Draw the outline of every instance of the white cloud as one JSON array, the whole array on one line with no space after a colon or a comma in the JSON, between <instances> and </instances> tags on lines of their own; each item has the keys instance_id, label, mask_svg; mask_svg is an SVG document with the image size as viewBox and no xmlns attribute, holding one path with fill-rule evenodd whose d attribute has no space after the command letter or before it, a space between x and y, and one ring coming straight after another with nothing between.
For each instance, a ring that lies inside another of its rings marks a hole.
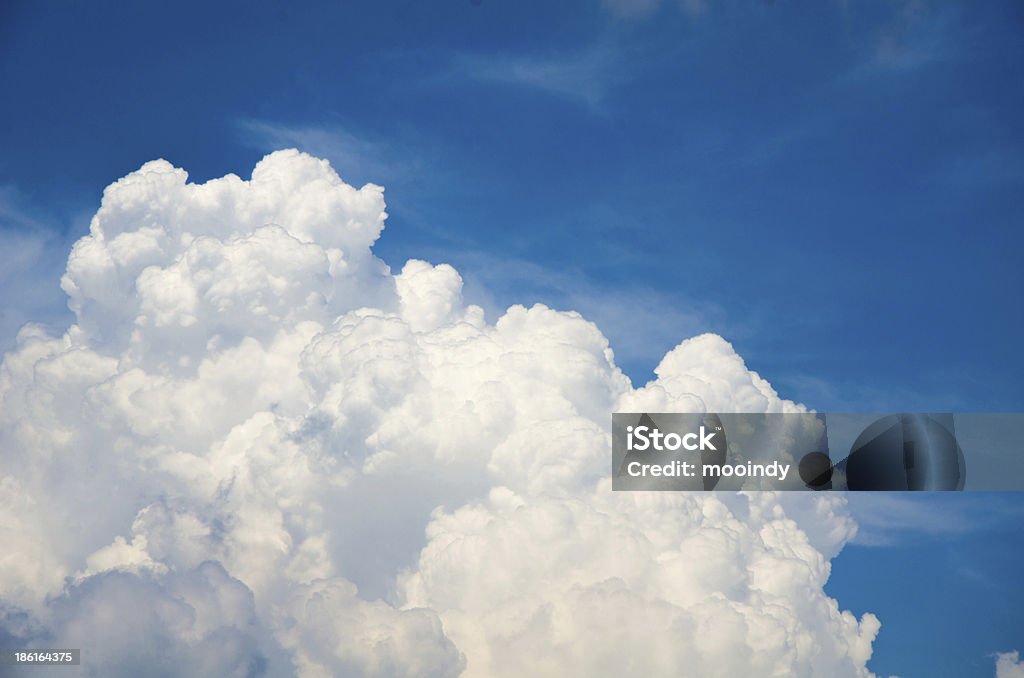
<instances>
[{"instance_id":1,"label":"white cloud","mask_svg":"<svg viewBox=\"0 0 1024 678\"><path fill-rule=\"evenodd\" d=\"M219 564L208 561L191 570L175 572L159 579L118 571L95 575L69 588L51 604L53 634L65 647L81 648L93 673L112 676L169 675L211 676L252 676L266 670L288 670L286 655L266 631L257 615L251 591L239 581L231 578Z\"/></svg>"},{"instance_id":2,"label":"white cloud","mask_svg":"<svg viewBox=\"0 0 1024 678\"><path fill-rule=\"evenodd\" d=\"M602 0L602 5L614 15L621 18L632 19L647 18L654 14L662 4L662 0ZM709 9L705 0L679 0L675 3L685 13L689 16L694 17L704 14Z\"/></svg>"},{"instance_id":3,"label":"white cloud","mask_svg":"<svg viewBox=\"0 0 1024 678\"><path fill-rule=\"evenodd\" d=\"M610 90L622 80L623 75L616 50L607 46L599 46L591 49L543 57L537 56L503 55L494 56L462 55L455 61L453 72L478 81L519 86L534 89L570 99L594 109L599 108Z\"/></svg>"},{"instance_id":4,"label":"white cloud","mask_svg":"<svg viewBox=\"0 0 1024 678\"><path fill-rule=\"evenodd\" d=\"M509 256L500 256L479 252L459 251L459 269L466 281L468 298L478 301L491 315L502 312L493 296L500 292L501 298L522 298L525 294L547 305L573 308L598 325L614 347L617 363L627 367L631 364L655 364L667 349L675 346L681 337L706 332L710 326L723 324L724 312L713 303L683 297L625 281L618 281L614 286L594 279L579 269L559 270L545 267L531 261Z\"/></svg>"},{"instance_id":5,"label":"white cloud","mask_svg":"<svg viewBox=\"0 0 1024 678\"><path fill-rule=\"evenodd\" d=\"M932 497L889 493L851 493L847 500L847 509L859 527L853 543L864 546L886 546L894 544L904 544L931 539L947 539L970 533L975 534L988 530L997 530L1009 525L1019 524L1024 515L1024 510L1012 495L974 493L950 495L934 492Z\"/></svg>"},{"instance_id":6,"label":"white cloud","mask_svg":"<svg viewBox=\"0 0 1024 678\"><path fill-rule=\"evenodd\" d=\"M996 656L996 678L1024 678L1024 662L1020 659L1018 650L1013 652L999 653Z\"/></svg>"},{"instance_id":7,"label":"white cloud","mask_svg":"<svg viewBox=\"0 0 1024 678\"><path fill-rule=\"evenodd\" d=\"M349 182L373 179L377 181L385 180L390 182L420 175L424 172L424 162L418 158L418 154L404 145L399 151L391 144L378 140L370 140L364 135L357 136L339 125L330 126L288 125L277 122L255 119L241 119L236 124L244 141L260 150L295 147L321 157L329 158L335 167L344 171L344 178Z\"/></svg>"},{"instance_id":8,"label":"white cloud","mask_svg":"<svg viewBox=\"0 0 1024 678\"><path fill-rule=\"evenodd\" d=\"M190 675L563 675L637 672L706 675L766 674L863 676L879 624L871 614L858 620L823 593L831 559L856 531L840 499L825 496L612 494L608 484L610 412L617 410L795 411L717 335L687 339L663 358L652 382L636 389L617 367L605 334L577 313L514 305L492 324L462 298L462 279L454 268L411 259L396 276L370 250L386 220L381 188L344 185L327 163L291 150L261 160L248 182L232 175L196 186L166 161L152 162L107 188L89 234L74 246L63 282L77 321L60 337L30 326L0 366L0 538L7 546L0 558L0 634L31 644L81 646L92 673L131 672L144 657L188 657L166 671Z\"/></svg>"},{"instance_id":9,"label":"white cloud","mask_svg":"<svg viewBox=\"0 0 1024 678\"><path fill-rule=\"evenodd\" d=\"M682 494L611 493L605 481L587 493L564 501L543 496L529 500L505 488L493 489L487 501L436 514L428 530L430 540L415 569L401 580L407 601L439 610L451 637L468 654L467 676L565 675L862 675L879 622L869 615L859 622L821 592L829 571L828 561L810 545L805 534L780 511L754 512L744 521L718 500Z\"/></svg>"}]
</instances>

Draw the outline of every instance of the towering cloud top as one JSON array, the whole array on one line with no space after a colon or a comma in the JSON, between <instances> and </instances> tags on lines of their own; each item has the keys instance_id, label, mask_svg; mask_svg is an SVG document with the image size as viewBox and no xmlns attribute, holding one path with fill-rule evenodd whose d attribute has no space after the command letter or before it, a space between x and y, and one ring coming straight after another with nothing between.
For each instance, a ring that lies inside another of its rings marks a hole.
<instances>
[{"instance_id":1,"label":"towering cloud top","mask_svg":"<svg viewBox=\"0 0 1024 678\"><path fill-rule=\"evenodd\" d=\"M249 182L231 175L199 185L187 183L187 173L163 161L153 161L105 189L101 208L91 222L90 234L74 245L62 284L80 326L92 343L120 350L131 345L137 358L150 357L149 349L159 348L163 360L203 339L272 336L279 328L310 319L325 324L356 304L393 306L393 283L384 265L369 252L385 223L383 188L369 184L358 190L342 182L327 162L293 151L275 152L257 165Z\"/></svg>"},{"instance_id":2,"label":"towering cloud top","mask_svg":"<svg viewBox=\"0 0 1024 678\"><path fill-rule=\"evenodd\" d=\"M183 675L621 675L643 671L658 675L864 675L878 623L870 614L858 621L823 593L831 558L855 529L836 498L757 495L720 498L679 494L611 493L608 479L611 411L795 411L717 335L683 341L657 366L657 379L636 389L622 373L601 330L574 312L513 306L492 324L462 298L462 277L451 267L411 259L396 275L371 252L387 218L381 187L345 185L326 161L284 150L260 161L248 182L232 175L197 186L164 160L152 162L108 187L88 234L73 247L62 283L77 322L60 338L28 325L0 368L0 568L0 636L4 644L82 647L84 662L101 675L136 675L160 670Z\"/></svg>"}]
</instances>

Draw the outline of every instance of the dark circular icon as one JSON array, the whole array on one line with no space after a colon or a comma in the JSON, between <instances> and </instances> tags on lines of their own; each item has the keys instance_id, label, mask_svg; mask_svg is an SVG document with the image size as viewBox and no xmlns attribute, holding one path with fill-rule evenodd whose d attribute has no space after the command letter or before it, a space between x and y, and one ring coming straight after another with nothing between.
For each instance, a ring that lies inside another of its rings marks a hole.
<instances>
[{"instance_id":1,"label":"dark circular icon","mask_svg":"<svg viewBox=\"0 0 1024 678\"><path fill-rule=\"evenodd\" d=\"M801 478L805 484L814 489L820 489L829 484L832 478L833 468L831 460L828 455L818 451L814 451L804 456L799 463L798 471Z\"/></svg>"},{"instance_id":2,"label":"dark circular icon","mask_svg":"<svg viewBox=\"0 0 1024 678\"><path fill-rule=\"evenodd\" d=\"M962 490L965 482L965 463L963 453L953 433L930 415L922 414L888 415L874 422L858 436L847 459L839 464L844 472L849 490Z\"/></svg>"}]
</instances>

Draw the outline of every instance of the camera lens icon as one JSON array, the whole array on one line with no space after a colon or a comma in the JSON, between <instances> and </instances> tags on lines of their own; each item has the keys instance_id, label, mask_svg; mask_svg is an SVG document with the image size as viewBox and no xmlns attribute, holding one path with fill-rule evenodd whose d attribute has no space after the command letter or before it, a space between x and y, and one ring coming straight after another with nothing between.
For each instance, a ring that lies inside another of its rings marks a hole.
<instances>
[{"instance_id":1,"label":"camera lens icon","mask_svg":"<svg viewBox=\"0 0 1024 678\"><path fill-rule=\"evenodd\" d=\"M929 414L899 414L880 418L862 431L853 444L849 456L833 466L828 456L820 452L809 453L801 459L798 470L801 478L808 488L815 490L840 489L855 491L934 491L963 490L966 472L963 452L952 431Z\"/></svg>"}]
</instances>

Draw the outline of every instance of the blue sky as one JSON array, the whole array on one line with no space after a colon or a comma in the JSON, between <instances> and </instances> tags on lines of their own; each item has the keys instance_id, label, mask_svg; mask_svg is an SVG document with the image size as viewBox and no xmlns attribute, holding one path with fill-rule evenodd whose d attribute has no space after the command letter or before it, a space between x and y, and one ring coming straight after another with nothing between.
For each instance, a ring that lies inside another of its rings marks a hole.
<instances>
[{"instance_id":1,"label":"blue sky","mask_svg":"<svg viewBox=\"0 0 1024 678\"><path fill-rule=\"evenodd\" d=\"M1020 584L1020 568L1024 538L1024 503L1019 493L920 493L859 493L850 495L850 506L859 526L858 536L833 563L832 575L824 590L857 615L872 610L883 622L869 667L881 675L950 677L992 675L992 654L1018 647L1024 637L1024 588Z\"/></svg>"},{"instance_id":2,"label":"blue sky","mask_svg":"<svg viewBox=\"0 0 1024 678\"><path fill-rule=\"evenodd\" d=\"M784 395L822 410L1024 410L1024 316L1021 312L1024 186L1024 7L1019 3L842 3L511 2L328 3L298 7L260 3L113 3L5 2L0 10L0 326L6 348L19 324L32 317L59 326L68 321L57 283L69 243L84 233L104 186L154 157L165 157L200 180L249 169L268 150L289 145L329 158L347 182L384 184L391 216L376 252L396 269L410 256L453 263L467 280L467 295L494 314L511 303L541 302L582 311L606 332L624 368L637 383L647 380L660 355L684 338L706 330L720 333ZM987 529L915 534L913 541L854 546L837 561L833 592L852 609L877 611L884 625L874 667L917 676L899 648L915 627L942 617L908 612L906 588L876 585L877 568L921 572L970 628L996 627L1024 643L1019 603L1008 617L957 602L973 571L1021 599L1009 565L1020 560L1021 521L1003 517ZM987 513L953 503L945 511L977 527ZM964 657L1007 648L993 647L965 643ZM954 567L940 556L950 548L968 564ZM956 645L933 638L933 653Z\"/></svg>"}]
</instances>

